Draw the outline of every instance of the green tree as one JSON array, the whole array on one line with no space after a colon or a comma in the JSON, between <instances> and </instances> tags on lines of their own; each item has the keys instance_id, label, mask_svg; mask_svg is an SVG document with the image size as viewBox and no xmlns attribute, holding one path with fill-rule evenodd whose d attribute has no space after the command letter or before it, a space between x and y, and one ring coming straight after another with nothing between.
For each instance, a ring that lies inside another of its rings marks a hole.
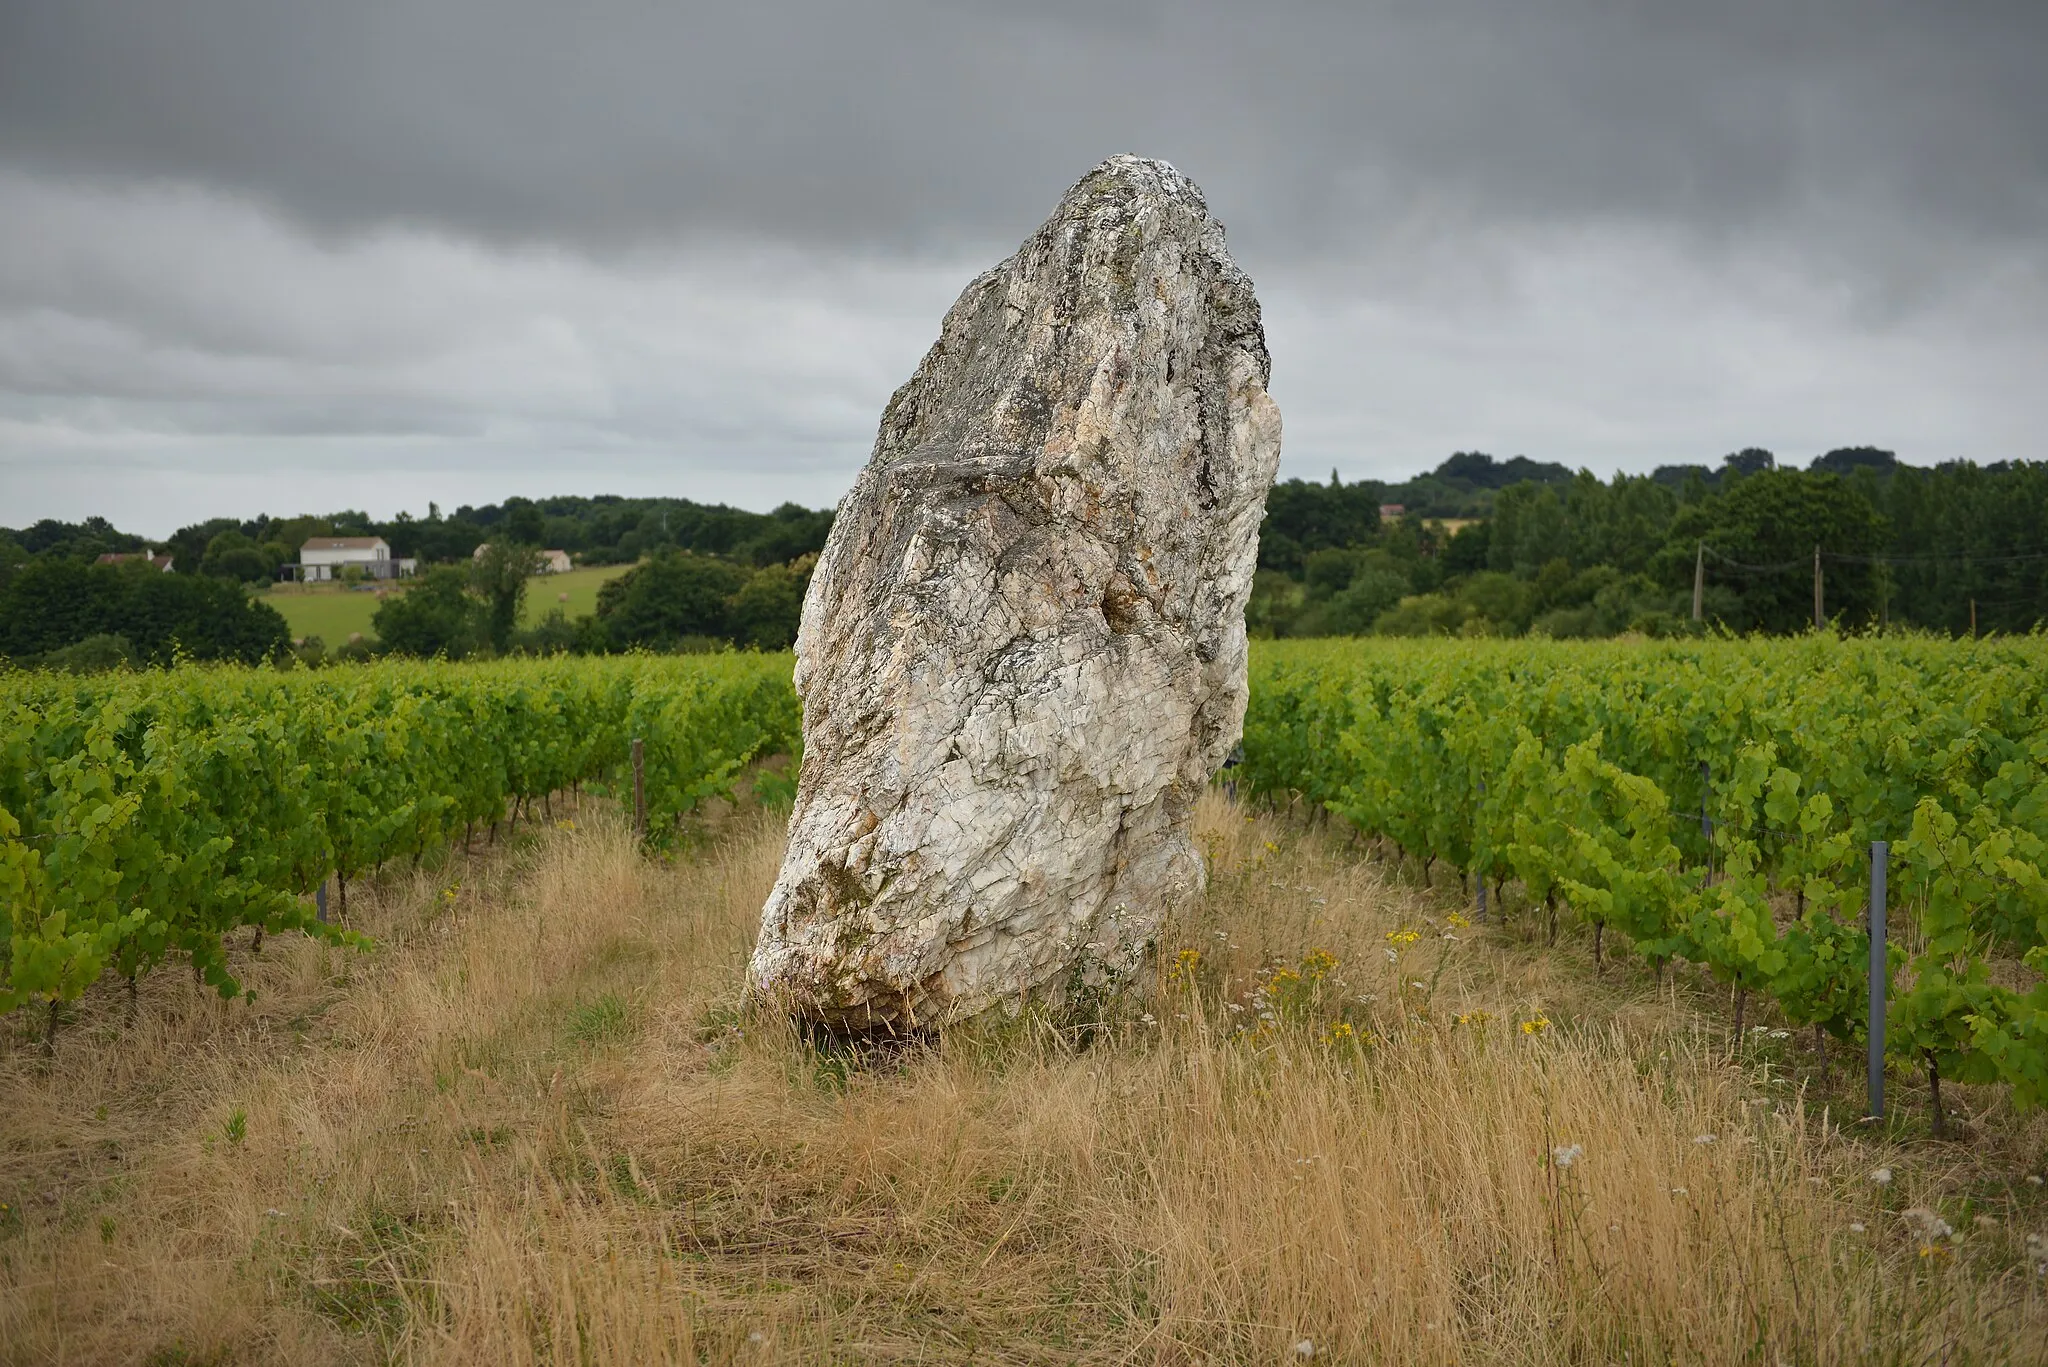
<instances>
[{"instance_id":1,"label":"green tree","mask_svg":"<svg viewBox=\"0 0 2048 1367\"><path fill-rule=\"evenodd\" d=\"M199 566L201 574L246 583L264 582L275 576L276 562L261 546L239 530L231 529L220 532L209 541Z\"/></svg>"},{"instance_id":2,"label":"green tree","mask_svg":"<svg viewBox=\"0 0 2048 1367\"><path fill-rule=\"evenodd\" d=\"M226 532L239 531L240 523L233 518L215 518L178 529L171 537L164 548L172 555L174 572L189 575L201 573L206 552L215 538Z\"/></svg>"},{"instance_id":3,"label":"green tree","mask_svg":"<svg viewBox=\"0 0 2048 1367\"><path fill-rule=\"evenodd\" d=\"M1519 635L1527 629L1534 613L1535 593L1530 585L1507 574L1487 571L1472 576L1458 585L1457 600L1471 609L1473 617L1484 620L1494 633Z\"/></svg>"},{"instance_id":4,"label":"green tree","mask_svg":"<svg viewBox=\"0 0 2048 1367\"><path fill-rule=\"evenodd\" d=\"M1739 596L1726 624L1743 631L1796 632L1813 621L1813 550L1836 556L1873 556L1885 548L1887 522L1863 494L1833 475L1778 469L1742 478L1708 501L1682 508L1671 524L1669 539L1656 561L1656 575L1668 588L1690 588L1699 543L1712 548L1706 563L1707 580L1718 587L1734 586ZM1883 579L1878 567L1867 563L1824 559L1826 612L1859 626L1878 617Z\"/></svg>"},{"instance_id":5,"label":"green tree","mask_svg":"<svg viewBox=\"0 0 2048 1367\"><path fill-rule=\"evenodd\" d=\"M785 503L771 512L767 525L735 546L733 553L736 558L758 567L789 563L822 550L834 517L831 510L811 511L793 503Z\"/></svg>"},{"instance_id":6,"label":"green tree","mask_svg":"<svg viewBox=\"0 0 2048 1367\"><path fill-rule=\"evenodd\" d=\"M271 606L251 600L238 584L222 580L161 574L145 562L123 565L87 565L68 559L33 560L0 590L0 655L23 661L75 645L95 636L123 636L138 660L167 664L177 652L199 660L233 659L255 664L289 648L289 633L282 617Z\"/></svg>"},{"instance_id":7,"label":"green tree","mask_svg":"<svg viewBox=\"0 0 2048 1367\"><path fill-rule=\"evenodd\" d=\"M1334 472L1329 485L1292 479L1275 484L1268 496L1266 516L1262 526L1258 565L1299 575L1306 555L1313 551L1356 546L1372 541L1379 531L1380 485L1368 483L1341 484Z\"/></svg>"},{"instance_id":8,"label":"green tree","mask_svg":"<svg viewBox=\"0 0 2048 1367\"><path fill-rule=\"evenodd\" d=\"M769 650L787 649L794 644L809 575L780 564L757 569L731 600L730 623L734 643Z\"/></svg>"},{"instance_id":9,"label":"green tree","mask_svg":"<svg viewBox=\"0 0 2048 1367\"><path fill-rule=\"evenodd\" d=\"M0 597L0 654L17 660L69 646L89 637L117 632L120 617L121 579L113 566L88 566L69 559L32 559L10 579Z\"/></svg>"},{"instance_id":10,"label":"green tree","mask_svg":"<svg viewBox=\"0 0 2048 1367\"><path fill-rule=\"evenodd\" d=\"M1489 521L1477 521L1459 528L1444 546L1442 559L1447 574L1469 574L1486 569L1489 563L1493 524Z\"/></svg>"},{"instance_id":11,"label":"green tree","mask_svg":"<svg viewBox=\"0 0 2048 1367\"><path fill-rule=\"evenodd\" d=\"M1374 634L1388 636L1459 635L1475 615L1470 605L1444 594L1429 593L1404 597L1392 608L1382 613L1373 625Z\"/></svg>"},{"instance_id":12,"label":"green tree","mask_svg":"<svg viewBox=\"0 0 2048 1367\"><path fill-rule=\"evenodd\" d=\"M1388 553L1376 550L1363 552L1321 551L1309 557L1312 570L1320 564L1326 573L1321 593L1311 586L1309 606L1288 626L1287 634L1297 636L1357 636L1371 633L1376 620L1413 591L1410 580ZM1330 589L1331 571L1341 565L1347 570L1337 587Z\"/></svg>"},{"instance_id":13,"label":"green tree","mask_svg":"<svg viewBox=\"0 0 2048 1367\"><path fill-rule=\"evenodd\" d=\"M457 660L473 652L484 637L483 606L470 592L468 575L459 567L443 566L429 569L403 593L384 599L373 616L373 629L385 647L393 652L422 657L443 656Z\"/></svg>"},{"instance_id":14,"label":"green tree","mask_svg":"<svg viewBox=\"0 0 2048 1367\"><path fill-rule=\"evenodd\" d=\"M600 591L597 614L613 647L671 648L686 637L733 638L734 601L750 580L747 570L726 560L684 552L668 552L606 583Z\"/></svg>"},{"instance_id":15,"label":"green tree","mask_svg":"<svg viewBox=\"0 0 2048 1367\"><path fill-rule=\"evenodd\" d=\"M517 625L530 577L538 571L540 562L538 550L533 545L500 540L488 544L473 560L470 571L470 583L484 606L484 632L493 649L501 653L508 648Z\"/></svg>"},{"instance_id":16,"label":"green tree","mask_svg":"<svg viewBox=\"0 0 2048 1367\"><path fill-rule=\"evenodd\" d=\"M31 555L11 533L0 529L0 588L4 588L16 572L26 566Z\"/></svg>"},{"instance_id":17,"label":"green tree","mask_svg":"<svg viewBox=\"0 0 2048 1367\"><path fill-rule=\"evenodd\" d=\"M134 662L134 650L125 637L114 634L97 634L65 647L49 652L42 657L41 663L45 668L60 669L74 673L100 672L127 666Z\"/></svg>"},{"instance_id":18,"label":"green tree","mask_svg":"<svg viewBox=\"0 0 2048 1367\"><path fill-rule=\"evenodd\" d=\"M504 505L505 516L502 540L528 546L537 546L546 534L545 517L530 499L515 497L507 499Z\"/></svg>"}]
</instances>

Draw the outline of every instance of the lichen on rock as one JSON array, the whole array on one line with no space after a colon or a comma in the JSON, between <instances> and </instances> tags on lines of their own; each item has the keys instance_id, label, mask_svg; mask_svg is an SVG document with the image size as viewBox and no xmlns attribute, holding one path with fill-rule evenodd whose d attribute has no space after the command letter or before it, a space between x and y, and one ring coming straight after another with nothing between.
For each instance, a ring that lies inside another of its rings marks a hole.
<instances>
[{"instance_id":1,"label":"lichen on rock","mask_svg":"<svg viewBox=\"0 0 2048 1367\"><path fill-rule=\"evenodd\" d=\"M751 987L836 1030L897 1031L946 1023L987 1009L1111 988L1137 966L1169 907L1200 889L1203 867L1189 834L1193 803L1240 736L1246 700L1245 608L1281 435L1258 304L1195 184L1164 162L1123 155L1086 175L1015 255L971 283L946 316L938 341L885 409L872 456L844 501L808 590L797 647L796 683L804 704L804 751L787 852L751 961Z\"/></svg>"}]
</instances>

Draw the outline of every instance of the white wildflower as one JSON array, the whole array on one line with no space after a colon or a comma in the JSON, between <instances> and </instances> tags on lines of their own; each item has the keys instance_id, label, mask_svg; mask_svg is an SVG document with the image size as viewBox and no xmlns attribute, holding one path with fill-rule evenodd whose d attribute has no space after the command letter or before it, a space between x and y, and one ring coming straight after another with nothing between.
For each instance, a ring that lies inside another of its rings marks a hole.
<instances>
[{"instance_id":1,"label":"white wildflower","mask_svg":"<svg viewBox=\"0 0 2048 1367\"><path fill-rule=\"evenodd\" d=\"M1293 1352L1295 1356L1304 1360L1313 1358L1316 1353L1316 1347L1311 1339L1304 1338L1293 1345Z\"/></svg>"},{"instance_id":2,"label":"white wildflower","mask_svg":"<svg viewBox=\"0 0 2048 1367\"><path fill-rule=\"evenodd\" d=\"M1695 1136L1693 1142L1697 1145L1709 1145L1717 1142L1718 1135L1711 1133L1704 1133Z\"/></svg>"},{"instance_id":3,"label":"white wildflower","mask_svg":"<svg viewBox=\"0 0 2048 1367\"><path fill-rule=\"evenodd\" d=\"M1848 1227L1852 1232L1860 1234L1867 1232L1867 1226L1861 1222L1851 1222Z\"/></svg>"},{"instance_id":4,"label":"white wildflower","mask_svg":"<svg viewBox=\"0 0 2048 1367\"><path fill-rule=\"evenodd\" d=\"M2029 1184L2037 1186L2042 1186L2044 1180L2041 1176L2035 1175L2028 1175L2026 1180Z\"/></svg>"},{"instance_id":5,"label":"white wildflower","mask_svg":"<svg viewBox=\"0 0 2048 1367\"><path fill-rule=\"evenodd\" d=\"M1561 1169L1569 1169L1584 1153L1583 1146L1575 1143L1568 1146L1558 1146L1553 1149L1553 1158L1555 1166Z\"/></svg>"},{"instance_id":6,"label":"white wildflower","mask_svg":"<svg viewBox=\"0 0 2048 1367\"><path fill-rule=\"evenodd\" d=\"M1931 1242L1936 1239L1953 1237L1955 1231L1951 1225L1930 1208L1925 1206L1916 1206L1901 1212L1901 1218L1909 1224L1923 1241Z\"/></svg>"},{"instance_id":7,"label":"white wildflower","mask_svg":"<svg viewBox=\"0 0 2048 1367\"><path fill-rule=\"evenodd\" d=\"M1688 1189L1683 1186L1674 1186L1670 1188L1670 1193L1677 1196L1683 1196L1688 1194Z\"/></svg>"},{"instance_id":8,"label":"white wildflower","mask_svg":"<svg viewBox=\"0 0 2048 1367\"><path fill-rule=\"evenodd\" d=\"M1892 1169L1888 1167L1881 1167L1871 1171L1870 1180L1874 1183L1881 1186L1889 1185L1893 1179Z\"/></svg>"}]
</instances>

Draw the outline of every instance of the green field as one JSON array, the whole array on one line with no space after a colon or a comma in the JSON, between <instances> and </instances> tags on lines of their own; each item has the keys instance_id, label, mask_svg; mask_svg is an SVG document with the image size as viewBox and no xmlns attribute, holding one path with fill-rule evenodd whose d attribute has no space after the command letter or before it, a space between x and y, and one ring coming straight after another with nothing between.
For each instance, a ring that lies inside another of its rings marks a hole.
<instances>
[{"instance_id":1,"label":"green field","mask_svg":"<svg viewBox=\"0 0 2048 1367\"><path fill-rule=\"evenodd\" d=\"M565 574L537 577L531 581L522 614L522 627L532 627L551 610L558 607L571 619L594 612L601 585L633 568L624 564L578 568Z\"/></svg>"},{"instance_id":2,"label":"green field","mask_svg":"<svg viewBox=\"0 0 2048 1367\"><path fill-rule=\"evenodd\" d=\"M359 633L366 639L375 639L372 618L382 598L375 589L328 585L278 584L256 596L283 614L293 637L318 636L331 648L346 643L352 633ZM594 611L600 585L630 568L627 564L578 568L564 574L535 577L530 583L522 617L522 626L533 626L550 610L559 607L571 618Z\"/></svg>"}]
</instances>

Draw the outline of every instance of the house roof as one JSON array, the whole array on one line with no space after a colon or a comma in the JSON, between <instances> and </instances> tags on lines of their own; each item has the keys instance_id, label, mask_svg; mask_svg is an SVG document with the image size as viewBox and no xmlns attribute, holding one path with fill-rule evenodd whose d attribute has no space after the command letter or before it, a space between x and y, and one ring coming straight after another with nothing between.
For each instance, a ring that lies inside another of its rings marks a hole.
<instances>
[{"instance_id":1,"label":"house roof","mask_svg":"<svg viewBox=\"0 0 2048 1367\"><path fill-rule=\"evenodd\" d=\"M568 558L568 552L558 549L542 549L539 554L546 557L557 557ZM488 542L482 542L476 547L473 553L473 558L480 558L489 550L492 543Z\"/></svg>"},{"instance_id":2,"label":"house roof","mask_svg":"<svg viewBox=\"0 0 2048 1367\"><path fill-rule=\"evenodd\" d=\"M308 539L302 547L302 552L306 550L342 550L361 549L365 550L387 545L382 537L319 537Z\"/></svg>"},{"instance_id":3,"label":"house roof","mask_svg":"<svg viewBox=\"0 0 2048 1367\"><path fill-rule=\"evenodd\" d=\"M166 569L174 562L169 554L155 554L147 552L130 552L128 553L103 553L98 556L95 563L100 564L113 564L131 560L147 560L158 569Z\"/></svg>"}]
</instances>

